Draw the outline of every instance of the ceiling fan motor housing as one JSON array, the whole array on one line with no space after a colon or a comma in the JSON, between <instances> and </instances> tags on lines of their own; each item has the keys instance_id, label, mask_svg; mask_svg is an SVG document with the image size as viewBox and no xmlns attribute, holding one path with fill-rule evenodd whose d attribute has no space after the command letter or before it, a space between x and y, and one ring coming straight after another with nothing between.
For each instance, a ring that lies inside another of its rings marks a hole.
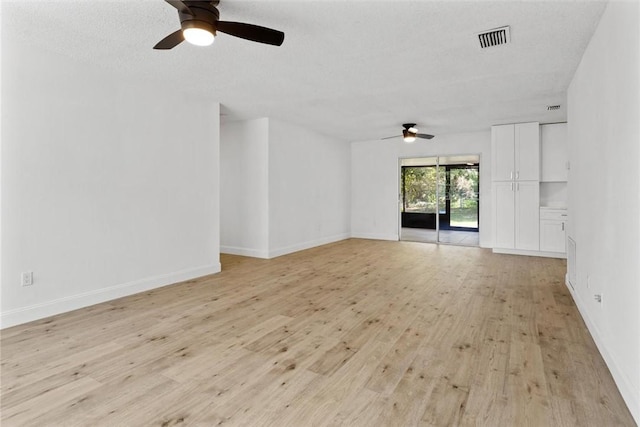
<instances>
[{"instance_id":1,"label":"ceiling fan motor housing","mask_svg":"<svg viewBox=\"0 0 640 427\"><path fill-rule=\"evenodd\" d=\"M197 28L204 29L215 35L216 33L216 27L215 23L219 21L219 10L210 2L192 1L183 3L187 4L193 15L178 11L180 21L182 30L190 28Z\"/></svg>"},{"instance_id":2,"label":"ceiling fan motor housing","mask_svg":"<svg viewBox=\"0 0 640 427\"><path fill-rule=\"evenodd\" d=\"M416 124L414 123L406 123L404 124L403 125L403 136L404 138L411 137L415 138L417 134L417 129L415 129Z\"/></svg>"},{"instance_id":3,"label":"ceiling fan motor housing","mask_svg":"<svg viewBox=\"0 0 640 427\"><path fill-rule=\"evenodd\" d=\"M409 131L408 129L403 129L403 138L409 138L407 137L414 138L417 136L417 133Z\"/></svg>"}]
</instances>

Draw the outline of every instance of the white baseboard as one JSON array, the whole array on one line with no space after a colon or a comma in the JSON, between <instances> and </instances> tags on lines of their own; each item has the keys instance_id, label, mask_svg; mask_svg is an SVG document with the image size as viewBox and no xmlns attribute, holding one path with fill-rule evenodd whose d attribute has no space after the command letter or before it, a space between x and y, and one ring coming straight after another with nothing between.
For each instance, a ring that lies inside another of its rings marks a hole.
<instances>
[{"instance_id":1,"label":"white baseboard","mask_svg":"<svg viewBox=\"0 0 640 427\"><path fill-rule=\"evenodd\" d=\"M156 276L82 293L11 310L0 313L0 329L2 329L93 305L138 293L203 276L217 273L221 271L220 263L209 265Z\"/></svg>"},{"instance_id":2,"label":"white baseboard","mask_svg":"<svg viewBox=\"0 0 640 427\"><path fill-rule=\"evenodd\" d=\"M267 259L269 258L269 252L255 249L229 246L220 246L220 252L224 254L236 255L243 256L258 258Z\"/></svg>"},{"instance_id":3,"label":"white baseboard","mask_svg":"<svg viewBox=\"0 0 640 427\"><path fill-rule=\"evenodd\" d=\"M386 234L370 233L366 233L352 232L351 235L352 238L367 239L376 240L399 241L399 236L396 234Z\"/></svg>"},{"instance_id":4,"label":"white baseboard","mask_svg":"<svg viewBox=\"0 0 640 427\"><path fill-rule=\"evenodd\" d=\"M537 251L527 250L511 249L493 248L493 253L508 254L519 255L544 257L566 259L567 257L566 253L553 252Z\"/></svg>"},{"instance_id":5,"label":"white baseboard","mask_svg":"<svg viewBox=\"0 0 640 427\"><path fill-rule=\"evenodd\" d=\"M305 242L269 251L269 258L274 258L280 256L315 247L344 240L350 238L350 233L344 233L336 235L317 239L313 241Z\"/></svg>"},{"instance_id":6,"label":"white baseboard","mask_svg":"<svg viewBox=\"0 0 640 427\"><path fill-rule=\"evenodd\" d=\"M578 293L574 289L569 281L568 274L565 277L565 284L569 290L584 321L598 349L611 373L614 380L625 402L637 424L640 424L640 391L635 389L624 374L619 368L613 356L608 350L601 338L601 334L595 324L588 315L584 302Z\"/></svg>"}]
</instances>

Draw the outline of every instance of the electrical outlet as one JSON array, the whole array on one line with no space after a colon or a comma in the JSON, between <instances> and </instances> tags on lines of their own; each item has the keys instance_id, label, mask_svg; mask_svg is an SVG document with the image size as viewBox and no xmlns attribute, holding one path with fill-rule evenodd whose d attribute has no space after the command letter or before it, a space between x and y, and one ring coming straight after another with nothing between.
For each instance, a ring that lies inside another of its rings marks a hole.
<instances>
[{"instance_id":1,"label":"electrical outlet","mask_svg":"<svg viewBox=\"0 0 640 427\"><path fill-rule=\"evenodd\" d=\"M23 272L21 275L21 285L24 286L29 286L33 285L33 272Z\"/></svg>"}]
</instances>

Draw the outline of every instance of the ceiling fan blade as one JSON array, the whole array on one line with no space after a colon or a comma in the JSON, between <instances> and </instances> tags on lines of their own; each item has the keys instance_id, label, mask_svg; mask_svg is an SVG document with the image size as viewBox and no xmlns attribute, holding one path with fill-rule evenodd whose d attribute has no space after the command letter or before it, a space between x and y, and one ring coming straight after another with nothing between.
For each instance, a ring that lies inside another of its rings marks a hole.
<instances>
[{"instance_id":1,"label":"ceiling fan blade","mask_svg":"<svg viewBox=\"0 0 640 427\"><path fill-rule=\"evenodd\" d=\"M418 133L417 135L416 133L416 137L426 139L430 139L434 138L434 135Z\"/></svg>"},{"instance_id":2,"label":"ceiling fan blade","mask_svg":"<svg viewBox=\"0 0 640 427\"><path fill-rule=\"evenodd\" d=\"M285 36L283 32L276 30L251 24L225 21L218 21L216 24L216 30L233 36L256 42L278 46L282 45Z\"/></svg>"},{"instance_id":3,"label":"ceiling fan blade","mask_svg":"<svg viewBox=\"0 0 640 427\"><path fill-rule=\"evenodd\" d=\"M179 44L184 40L184 36L182 30L177 30L166 37L156 44L153 49L166 50L171 49Z\"/></svg>"},{"instance_id":4,"label":"ceiling fan blade","mask_svg":"<svg viewBox=\"0 0 640 427\"><path fill-rule=\"evenodd\" d=\"M193 12L183 1L177 0L165 0L166 2L176 8L180 13L187 14L193 16L195 16Z\"/></svg>"},{"instance_id":5,"label":"ceiling fan blade","mask_svg":"<svg viewBox=\"0 0 640 427\"><path fill-rule=\"evenodd\" d=\"M399 135L395 135L393 136L381 138L381 140L386 140L391 139L398 138L401 136Z\"/></svg>"}]
</instances>

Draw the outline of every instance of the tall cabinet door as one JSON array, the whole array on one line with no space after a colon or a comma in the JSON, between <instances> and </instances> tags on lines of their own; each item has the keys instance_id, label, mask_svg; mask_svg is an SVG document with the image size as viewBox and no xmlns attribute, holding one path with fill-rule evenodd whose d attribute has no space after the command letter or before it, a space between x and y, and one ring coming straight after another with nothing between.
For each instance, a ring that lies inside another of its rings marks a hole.
<instances>
[{"instance_id":1,"label":"tall cabinet door","mask_svg":"<svg viewBox=\"0 0 640 427\"><path fill-rule=\"evenodd\" d=\"M528 181L538 181L540 177L540 136L539 123L535 122L531 123L523 123L515 125L515 174L514 179Z\"/></svg>"},{"instance_id":2,"label":"tall cabinet door","mask_svg":"<svg viewBox=\"0 0 640 427\"><path fill-rule=\"evenodd\" d=\"M515 249L539 251L539 184L536 180L531 182L519 182L515 183L516 188L515 195Z\"/></svg>"},{"instance_id":3,"label":"tall cabinet door","mask_svg":"<svg viewBox=\"0 0 640 427\"><path fill-rule=\"evenodd\" d=\"M495 235L494 247L507 249L514 248L515 242L515 214L514 210L515 202L515 184L512 182L493 182L493 210L494 214L493 217L494 237Z\"/></svg>"},{"instance_id":4,"label":"tall cabinet door","mask_svg":"<svg viewBox=\"0 0 640 427\"><path fill-rule=\"evenodd\" d=\"M492 181L505 181L514 179L515 168L514 163L515 152L514 151L514 124L504 125L492 126Z\"/></svg>"}]
</instances>

